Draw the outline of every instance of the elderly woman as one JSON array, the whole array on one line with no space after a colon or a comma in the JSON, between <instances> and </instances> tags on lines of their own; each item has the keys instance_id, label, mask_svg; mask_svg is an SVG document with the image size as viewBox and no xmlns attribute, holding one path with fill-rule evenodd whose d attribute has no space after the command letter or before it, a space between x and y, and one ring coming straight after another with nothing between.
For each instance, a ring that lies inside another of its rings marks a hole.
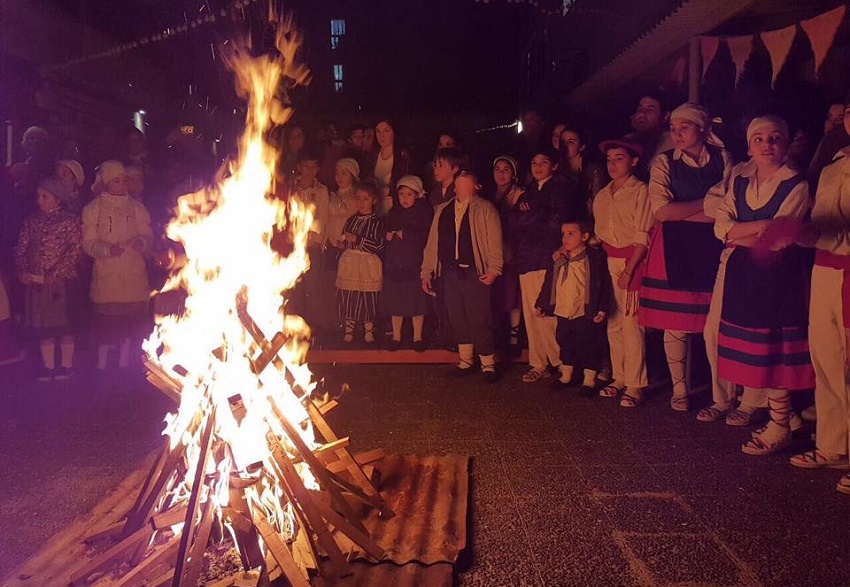
<instances>
[{"instance_id":1,"label":"elderly woman","mask_svg":"<svg viewBox=\"0 0 850 587\"><path fill-rule=\"evenodd\" d=\"M675 147L656 156L651 167L649 189L650 208L657 222L649 247L648 262L641 289L639 319L642 326L663 330L665 354L673 383L672 410L688 411L688 390L685 371L689 352L689 335L703 332L719 261L722 245L713 235L713 219L704 213L704 199L709 189L729 177L732 167L731 160L722 143L712 132L707 111L697 103L686 103L673 110L670 125L672 141Z\"/></svg>"}]
</instances>

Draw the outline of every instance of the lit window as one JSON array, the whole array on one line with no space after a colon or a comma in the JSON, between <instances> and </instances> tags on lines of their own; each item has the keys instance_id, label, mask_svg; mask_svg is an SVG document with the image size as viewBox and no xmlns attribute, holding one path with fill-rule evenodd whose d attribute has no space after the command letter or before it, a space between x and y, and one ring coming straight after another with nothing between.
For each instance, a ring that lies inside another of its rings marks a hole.
<instances>
[{"instance_id":1,"label":"lit window","mask_svg":"<svg viewBox=\"0 0 850 587\"><path fill-rule=\"evenodd\" d=\"M331 27L331 49L337 49L340 43L340 38L346 34L345 25L345 19L333 19L330 21Z\"/></svg>"},{"instance_id":2,"label":"lit window","mask_svg":"<svg viewBox=\"0 0 850 587\"><path fill-rule=\"evenodd\" d=\"M343 65L339 64L335 64L333 67L333 77L336 82L343 82Z\"/></svg>"},{"instance_id":3,"label":"lit window","mask_svg":"<svg viewBox=\"0 0 850 587\"><path fill-rule=\"evenodd\" d=\"M342 93L343 91L343 82L335 82L334 85L334 91L337 93Z\"/></svg>"},{"instance_id":4,"label":"lit window","mask_svg":"<svg viewBox=\"0 0 850 587\"><path fill-rule=\"evenodd\" d=\"M345 19L334 19L330 21L331 25L331 36L343 36L346 34L345 27Z\"/></svg>"}]
</instances>

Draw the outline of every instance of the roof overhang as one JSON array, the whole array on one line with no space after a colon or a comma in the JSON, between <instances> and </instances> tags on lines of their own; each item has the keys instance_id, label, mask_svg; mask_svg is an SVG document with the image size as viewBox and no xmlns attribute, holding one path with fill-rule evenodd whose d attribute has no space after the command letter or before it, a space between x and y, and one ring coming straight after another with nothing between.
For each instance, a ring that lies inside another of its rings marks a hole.
<instances>
[{"instance_id":1,"label":"roof overhang","mask_svg":"<svg viewBox=\"0 0 850 587\"><path fill-rule=\"evenodd\" d=\"M566 100L574 107L582 107L602 96L638 78L642 72L669 57L688 43L691 38L712 30L760 0L684 0L675 11L658 23L628 47L609 63L590 77L587 81L572 92Z\"/></svg>"}]
</instances>

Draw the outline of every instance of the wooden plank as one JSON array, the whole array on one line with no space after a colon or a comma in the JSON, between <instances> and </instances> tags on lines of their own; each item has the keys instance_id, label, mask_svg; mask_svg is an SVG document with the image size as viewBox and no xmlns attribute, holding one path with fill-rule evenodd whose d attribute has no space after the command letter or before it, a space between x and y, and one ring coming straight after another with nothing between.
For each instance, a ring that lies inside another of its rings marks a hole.
<instances>
[{"instance_id":1,"label":"wooden plank","mask_svg":"<svg viewBox=\"0 0 850 587\"><path fill-rule=\"evenodd\" d=\"M401 349L393 352L375 349L337 350L330 350L310 349L307 354L307 361L311 364L450 364L457 363L458 358L457 353L446 350L433 349L420 353L407 349ZM513 363L528 363L527 351L523 351L519 357L512 359Z\"/></svg>"},{"instance_id":2,"label":"wooden plank","mask_svg":"<svg viewBox=\"0 0 850 587\"><path fill-rule=\"evenodd\" d=\"M187 506L185 521L181 536L173 582L173 587L184 587L189 584L183 580L186 571L186 567L190 544L195 532L195 520L197 516L201 495L202 481L204 476L206 463L209 456L216 419L216 407L213 407L205 422L205 426L202 435L198 459L196 466L190 497ZM197 560L192 564L200 564ZM190 587L196 587L193 583Z\"/></svg>"},{"instance_id":3,"label":"wooden plank","mask_svg":"<svg viewBox=\"0 0 850 587\"><path fill-rule=\"evenodd\" d=\"M110 548L93 559L86 561L74 571L71 575L69 583L72 585L78 585L94 573L102 570L137 547L139 543L149 539L149 528L146 526L141 528L120 542Z\"/></svg>"},{"instance_id":4,"label":"wooden plank","mask_svg":"<svg viewBox=\"0 0 850 587\"><path fill-rule=\"evenodd\" d=\"M384 549L377 545L367 533L361 531L348 522L345 518L335 511L325 500L323 496L319 495L314 500L322 515L329 523L344 534L364 551L378 561L382 560L385 555ZM310 492L315 495L317 492Z\"/></svg>"},{"instance_id":5,"label":"wooden plank","mask_svg":"<svg viewBox=\"0 0 850 587\"><path fill-rule=\"evenodd\" d=\"M284 574L292 587L310 587L306 571L297 565L289 549L281 537L268 522L264 516L258 511L253 511L253 518L254 523L267 548L281 568Z\"/></svg>"},{"instance_id":6,"label":"wooden plank","mask_svg":"<svg viewBox=\"0 0 850 587\"><path fill-rule=\"evenodd\" d=\"M382 447L354 455L354 459L358 464L363 465L370 464L385 457L386 451ZM329 464L327 468L330 472L336 473L340 473L346 470L345 465L339 462Z\"/></svg>"},{"instance_id":7,"label":"wooden plank","mask_svg":"<svg viewBox=\"0 0 850 587\"><path fill-rule=\"evenodd\" d=\"M11 572L2 582L2 587L63 587L67 585L73 568L84 564L86 546L81 537L103 529L118 520L132 504L136 489L141 485L156 458L158 450L146 457L140 467L129 475L97 505L88 513L80 517L48 541L39 553L23 563Z\"/></svg>"},{"instance_id":8,"label":"wooden plank","mask_svg":"<svg viewBox=\"0 0 850 587\"><path fill-rule=\"evenodd\" d=\"M166 563L172 566L175 561L180 539L180 534L175 535L164 544L156 548L142 561L127 573L120 578L114 585L114 587L134 587L137 585L144 585L148 580L152 579L156 580L160 575L151 575L161 563ZM168 573L168 579L173 578L173 571Z\"/></svg>"}]
</instances>

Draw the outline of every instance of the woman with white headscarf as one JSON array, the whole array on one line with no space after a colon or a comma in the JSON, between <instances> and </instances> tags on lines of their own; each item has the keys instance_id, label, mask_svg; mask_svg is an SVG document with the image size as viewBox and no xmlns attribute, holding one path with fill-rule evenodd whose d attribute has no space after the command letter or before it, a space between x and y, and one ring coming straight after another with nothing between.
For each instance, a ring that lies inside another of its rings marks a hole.
<instances>
[{"instance_id":1,"label":"woman with white headscarf","mask_svg":"<svg viewBox=\"0 0 850 587\"><path fill-rule=\"evenodd\" d=\"M639 319L641 326L663 330L665 353L673 385L672 410L687 411L689 406L686 372L691 334L703 332L722 246L713 233L713 219L704 213L703 201L710 188L728 178L732 168L731 159L722 142L713 134L707 111L700 104L688 102L675 109L670 117L670 134L675 147L656 156L650 169L649 196L650 205L657 222L650 244L646 272L641 285Z\"/></svg>"}]
</instances>

